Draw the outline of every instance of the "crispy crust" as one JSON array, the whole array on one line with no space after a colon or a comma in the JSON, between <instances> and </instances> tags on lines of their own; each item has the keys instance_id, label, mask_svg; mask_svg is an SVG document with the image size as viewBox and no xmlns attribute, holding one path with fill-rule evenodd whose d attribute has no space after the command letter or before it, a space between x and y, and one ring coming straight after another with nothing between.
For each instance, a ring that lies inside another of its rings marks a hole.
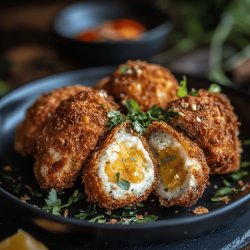
<instances>
[{"instance_id":1,"label":"crispy crust","mask_svg":"<svg viewBox=\"0 0 250 250\"><path fill-rule=\"evenodd\" d=\"M225 95L217 93L210 93L205 90L200 90L198 96L189 96L171 103L169 108L173 108L182 115L180 115L170 120L168 123L179 131L181 131L198 145L203 150L212 174L227 174L240 168L240 163L241 145L238 138L239 130L239 121L229 100Z\"/></svg>"},{"instance_id":2,"label":"crispy crust","mask_svg":"<svg viewBox=\"0 0 250 250\"><path fill-rule=\"evenodd\" d=\"M91 89L85 86L77 85L74 86L69 86L53 90L52 92L43 95L39 97L37 101L28 109L26 113L25 120L17 127L15 139L15 150L24 156L29 155L34 155L37 150L37 141L40 134L47 120L56 109L61 102L62 101L79 92L84 90Z\"/></svg>"},{"instance_id":3,"label":"crispy crust","mask_svg":"<svg viewBox=\"0 0 250 250\"><path fill-rule=\"evenodd\" d=\"M174 198L168 201L166 198L161 198L155 190L155 194L159 197L160 204L167 207L172 206L190 206L194 204L202 195L206 187L208 181L209 175L209 169L206 162L205 157L201 149L194 143L187 138L182 135L182 133L179 133L170 126L163 122L153 122L148 128L145 134L145 138L146 137L148 141L152 133L162 131L172 136L183 146L189 157L197 160L201 165L202 171L197 171L194 169L192 173L195 177L197 183L195 189L190 189L178 198ZM161 180L159 178L158 182Z\"/></svg>"},{"instance_id":4,"label":"crispy crust","mask_svg":"<svg viewBox=\"0 0 250 250\"><path fill-rule=\"evenodd\" d=\"M38 142L38 152L35 158L36 160L34 168L36 178L41 188L44 189L55 188L56 190L60 190L71 187L79 172L90 154L95 148L100 139L104 137L107 132L107 124L108 120L107 113L111 110L117 109L117 105L116 105L97 91L95 90L87 90L79 93L62 102L46 124L42 132Z\"/></svg>"},{"instance_id":5,"label":"crispy crust","mask_svg":"<svg viewBox=\"0 0 250 250\"><path fill-rule=\"evenodd\" d=\"M104 88L108 93L114 97L117 102L123 104L126 99L133 99L138 102L142 110L145 111L152 107L154 104L165 109L169 103L174 100L177 99L176 92L178 85L177 81L168 69L159 65L151 64L142 61L136 60L138 61L128 61L127 63L120 65L116 71L112 75L109 80L107 77L103 79L97 84L96 88ZM128 70L125 72L121 71L125 68Z\"/></svg>"},{"instance_id":6,"label":"crispy crust","mask_svg":"<svg viewBox=\"0 0 250 250\"><path fill-rule=\"evenodd\" d=\"M102 207L107 208L105 209L111 210L123 207L127 205L133 205L138 202L146 200L148 196L153 190L155 187L155 182L151 187L145 191L144 195L140 196L128 196L123 199L116 200L104 191L101 182L100 178L98 176L98 166L99 158L104 152L108 145L115 140L115 135L119 130L124 129L128 132L141 138L141 140L145 149L148 153L153 162L156 174L156 162L151 153L147 144L146 140L141 136L135 133L130 127L130 123L122 123L113 129L99 146L99 148L92 154L90 159L85 169L83 177L83 182L85 187L85 191L87 198L89 202L98 203Z\"/></svg>"}]
</instances>

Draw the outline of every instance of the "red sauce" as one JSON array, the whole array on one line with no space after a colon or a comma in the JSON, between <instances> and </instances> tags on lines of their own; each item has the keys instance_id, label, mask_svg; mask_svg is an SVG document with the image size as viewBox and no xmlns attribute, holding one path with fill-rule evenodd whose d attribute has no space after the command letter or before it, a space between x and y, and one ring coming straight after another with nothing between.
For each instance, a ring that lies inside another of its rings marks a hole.
<instances>
[{"instance_id":1,"label":"red sauce","mask_svg":"<svg viewBox=\"0 0 250 250\"><path fill-rule=\"evenodd\" d=\"M76 39L80 41L88 42L103 41L109 41L130 40L135 40L139 38L143 33L146 29L145 26L138 22L134 20L130 19L120 19L116 20L110 21L105 22L98 26L97 27L88 29L82 32L76 36Z\"/></svg>"}]
</instances>

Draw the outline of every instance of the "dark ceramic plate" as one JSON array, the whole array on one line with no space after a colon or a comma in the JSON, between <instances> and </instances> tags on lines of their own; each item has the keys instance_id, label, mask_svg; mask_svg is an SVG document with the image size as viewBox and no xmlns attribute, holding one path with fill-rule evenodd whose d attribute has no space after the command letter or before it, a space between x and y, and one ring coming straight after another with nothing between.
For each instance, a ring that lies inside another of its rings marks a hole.
<instances>
[{"instance_id":1,"label":"dark ceramic plate","mask_svg":"<svg viewBox=\"0 0 250 250\"><path fill-rule=\"evenodd\" d=\"M144 207L137 207L138 214L144 214L146 210L150 215L156 215L159 217L157 221L145 224L114 225L91 223L86 220L79 220L74 218L74 214L78 213L80 209L85 209L89 205L83 200L75 204L70 207L68 217L56 216L37 208L31 205L36 205L42 208L47 193L43 193L43 197L32 197L32 199L25 203L18 198L26 194L31 196L25 184L40 192L34 177L33 170L33 158L23 158L16 153L13 149L13 140L16 126L23 119L25 111L35 100L38 96L53 89L58 87L80 83L86 85L93 85L98 79L111 73L112 68L95 68L64 73L41 79L33 82L15 90L3 97L0 101L0 160L1 182L0 187L1 202L8 204L10 208L20 215L20 217L33 223L40 227L52 232L71 235L79 235L84 240L94 239L100 242L107 241L138 243L169 241L177 240L196 237L216 229L231 222L242 213L250 208L250 198L249 189L231 196L231 200L227 205L223 202L213 202L209 200L215 191L215 186L221 187L223 185L221 176L211 176L209 185L201 199L192 208L168 208L160 207L157 202L152 201L153 197L144 202ZM248 109L250 106L250 100L249 96L234 89L223 87L223 92L227 94L231 100L242 124L241 129L241 139L246 139L250 138L250 114ZM207 88L210 84L206 80L190 76L187 76L189 87L200 88L200 87ZM196 216L192 214L192 210L199 205L208 208L210 212L207 214ZM78 182L73 189L66 191L61 197L64 203L76 188L84 191L79 179ZM249 146L245 146L243 156L243 161L250 161ZM109 217L102 209L96 208L97 212L92 217L103 214L104 216ZM3 171L5 165L13 166L12 172ZM250 182L250 175L244 177L244 182ZM121 214L123 209L116 211L112 214ZM182 77L177 74L177 78ZM233 184L237 187L237 183Z\"/></svg>"}]
</instances>

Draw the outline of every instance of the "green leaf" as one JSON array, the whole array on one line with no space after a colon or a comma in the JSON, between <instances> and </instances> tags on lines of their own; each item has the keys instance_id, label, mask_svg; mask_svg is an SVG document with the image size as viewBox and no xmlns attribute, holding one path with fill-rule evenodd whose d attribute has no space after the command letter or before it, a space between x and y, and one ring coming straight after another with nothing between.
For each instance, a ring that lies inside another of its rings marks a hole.
<instances>
[{"instance_id":1,"label":"green leaf","mask_svg":"<svg viewBox=\"0 0 250 250\"><path fill-rule=\"evenodd\" d=\"M124 74L126 74L129 69L129 67L127 66L120 66L118 69L119 73Z\"/></svg>"},{"instance_id":2,"label":"green leaf","mask_svg":"<svg viewBox=\"0 0 250 250\"><path fill-rule=\"evenodd\" d=\"M231 187L232 185L227 179L223 179L223 182L226 187Z\"/></svg>"},{"instance_id":3,"label":"green leaf","mask_svg":"<svg viewBox=\"0 0 250 250\"><path fill-rule=\"evenodd\" d=\"M110 130L121 123L126 121L126 117L122 115L119 111L110 111L107 115L109 119L108 124L108 129Z\"/></svg>"},{"instance_id":4,"label":"green leaf","mask_svg":"<svg viewBox=\"0 0 250 250\"><path fill-rule=\"evenodd\" d=\"M250 145L250 139L246 139L248 140L244 140L243 139L242 144L246 146L249 145Z\"/></svg>"},{"instance_id":5,"label":"green leaf","mask_svg":"<svg viewBox=\"0 0 250 250\"><path fill-rule=\"evenodd\" d=\"M125 217L134 217L138 211L137 210L133 210L131 211L124 211L123 210L122 215L123 219Z\"/></svg>"},{"instance_id":6,"label":"green leaf","mask_svg":"<svg viewBox=\"0 0 250 250\"><path fill-rule=\"evenodd\" d=\"M139 202L135 205L138 207L143 207L145 205L141 202Z\"/></svg>"},{"instance_id":7,"label":"green leaf","mask_svg":"<svg viewBox=\"0 0 250 250\"><path fill-rule=\"evenodd\" d=\"M117 180L117 185L124 190L129 190L130 184L131 183L123 179L120 179L120 173L118 173L116 174Z\"/></svg>"},{"instance_id":8,"label":"green leaf","mask_svg":"<svg viewBox=\"0 0 250 250\"><path fill-rule=\"evenodd\" d=\"M77 202L82 198L83 194L78 191L80 190L75 190L72 196L70 196L67 203L63 205L61 199L58 198L57 193L55 189L51 189L48 195L47 199L45 199L45 204L46 204L42 209L55 215L60 215L62 209L65 208L69 208L72 204Z\"/></svg>"},{"instance_id":9,"label":"green leaf","mask_svg":"<svg viewBox=\"0 0 250 250\"><path fill-rule=\"evenodd\" d=\"M140 111L140 107L139 105L135 100L131 99L127 99L125 103L125 107L129 110Z\"/></svg>"},{"instance_id":10,"label":"green leaf","mask_svg":"<svg viewBox=\"0 0 250 250\"><path fill-rule=\"evenodd\" d=\"M231 174L230 175L231 178L235 181L241 180L243 177L248 175L248 172L246 172L248 171L238 170L236 171Z\"/></svg>"},{"instance_id":11,"label":"green leaf","mask_svg":"<svg viewBox=\"0 0 250 250\"><path fill-rule=\"evenodd\" d=\"M242 161L244 162L241 162L241 166L242 168L246 168L250 166L250 162L246 161Z\"/></svg>"},{"instance_id":12,"label":"green leaf","mask_svg":"<svg viewBox=\"0 0 250 250\"><path fill-rule=\"evenodd\" d=\"M183 98L187 96L188 94L187 85L187 81L186 76L183 76L183 80L180 81L180 85L177 91L177 93L178 97Z\"/></svg>"},{"instance_id":13,"label":"green leaf","mask_svg":"<svg viewBox=\"0 0 250 250\"><path fill-rule=\"evenodd\" d=\"M214 196L211 199L211 201L220 201L227 196L233 193L234 193L235 189L235 188L228 187L225 187L218 189Z\"/></svg>"},{"instance_id":14,"label":"green leaf","mask_svg":"<svg viewBox=\"0 0 250 250\"><path fill-rule=\"evenodd\" d=\"M6 82L2 80L0 80L0 96L6 93L7 91L8 93L9 88Z\"/></svg>"},{"instance_id":15,"label":"green leaf","mask_svg":"<svg viewBox=\"0 0 250 250\"><path fill-rule=\"evenodd\" d=\"M91 223L101 223L101 224L106 222L106 220L104 216L105 215L99 215L95 217L88 221Z\"/></svg>"},{"instance_id":16,"label":"green leaf","mask_svg":"<svg viewBox=\"0 0 250 250\"><path fill-rule=\"evenodd\" d=\"M133 128L135 131L141 134L144 133L145 129L145 127L144 126L140 124L140 122L136 120L137 121L132 122Z\"/></svg>"},{"instance_id":17,"label":"green leaf","mask_svg":"<svg viewBox=\"0 0 250 250\"><path fill-rule=\"evenodd\" d=\"M158 218L158 216L154 215L145 215L143 219L137 219L135 222L139 224L152 222L157 220Z\"/></svg>"},{"instance_id":18,"label":"green leaf","mask_svg":"<svg viewBox=\"0 0 250 250\"><path fill-rule=\"evenodd\" d=\"M221 88L218 84L212 83L214 84L211 84L208 90L209 92L214 93L220 93L221 92Z\"/></svg>"},{"instance_id":19,"label":"green leaf","mask_svg":"<svg viewBox=\"0 0 250 250\"><path fill-rule=\"evenodd\" d=\"M198 95L198 91L197 90L192 88L190 92L189 93L190 96L197 96Z\"/></svg>"}]
</instances>

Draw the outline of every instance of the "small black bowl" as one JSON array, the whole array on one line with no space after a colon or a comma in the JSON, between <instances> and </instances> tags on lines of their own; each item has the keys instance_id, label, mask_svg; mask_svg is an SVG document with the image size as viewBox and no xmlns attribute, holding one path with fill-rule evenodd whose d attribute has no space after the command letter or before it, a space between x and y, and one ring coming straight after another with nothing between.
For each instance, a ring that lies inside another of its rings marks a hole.
<instances>
[{"instance_id":1,"label":"small black bowl","mask_svg":"<svg viewBox=\"0 0 250 250\"><path fill-rule=\"evenodd\" d=\"M172 26L166 14L157 8L155 4L142 2L143 1L135 1L122 2L106 1L96 1L76 3L65 8L58 13L54 20L53 27L57 40L57 44L64 54L81 62L86 65L104 65L121 63L129 59L145 59L150 57L163 50L166 44L167 37ZM110 20L118 19L121 18L130 18L140 22L148 29L139 39L132 41L116 41L94 42L83 42L75 40L75 36L84 30L98 25L105 21Z\"/></svg>"}]
</instances>

